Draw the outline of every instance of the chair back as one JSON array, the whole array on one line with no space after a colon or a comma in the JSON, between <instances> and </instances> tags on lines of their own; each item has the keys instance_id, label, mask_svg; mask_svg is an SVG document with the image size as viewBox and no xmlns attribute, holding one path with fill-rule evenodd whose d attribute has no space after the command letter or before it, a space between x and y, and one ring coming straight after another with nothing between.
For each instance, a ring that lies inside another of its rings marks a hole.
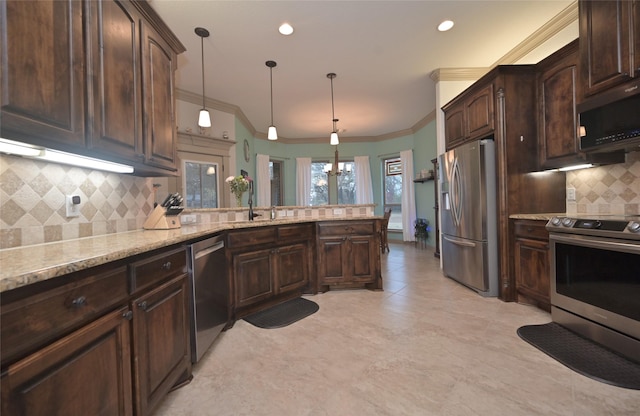
<instances>
[{"instance_id":1,"label":"chair back","mask_svg":"<svg viewBox=\"0 0 640 416\"><path fill-rule=\"evenodd\" d=\"M392 210L390 209L389 209L384 212L383 223L385 226L388 225L389 220L391 215Z\"/></svg>"}]
</instances>

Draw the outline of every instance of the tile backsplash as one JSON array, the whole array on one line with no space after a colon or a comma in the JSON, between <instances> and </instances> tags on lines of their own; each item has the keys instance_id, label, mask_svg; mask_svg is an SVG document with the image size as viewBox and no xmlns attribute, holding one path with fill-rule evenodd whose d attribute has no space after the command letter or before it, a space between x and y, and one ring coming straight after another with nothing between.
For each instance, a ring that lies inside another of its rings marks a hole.
<instances>
[{"instance_id":1,"label":"tile backsplash","mask_svg":"<svg viewBox=\"0 0 640 416\"><path fill-rule=\"evenodd\" d=\"M595 214L640 215L640 151L627 153L625 163L567 172L567 188L576 188L576 201L567 201L567 214Z\"/></svg>"},{"instance_id":2,"label":"tile backsplash","mask_svg":"<svg viewBox=\"0 0 640 416\"><path fill-rule=\"evenodd\" d=\"M153 208L153 178L143 178L42 162L13 156L0 155L0 248L8 248L141 229L144 222ZM72 194L81 196L80 217L66 218L65 196Z\"/></svg>"}]
</instances>

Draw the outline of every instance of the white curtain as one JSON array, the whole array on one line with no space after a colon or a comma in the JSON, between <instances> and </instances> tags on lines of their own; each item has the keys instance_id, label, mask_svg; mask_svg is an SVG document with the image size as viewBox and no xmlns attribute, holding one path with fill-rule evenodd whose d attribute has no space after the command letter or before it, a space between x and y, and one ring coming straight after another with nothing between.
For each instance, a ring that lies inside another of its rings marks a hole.
<instances>
[{"instance_id":1,"label":"white curtain","mask_svg":"<svg viewBox=\"0 0 640 416\"><path fill-rule=\"evenodd\" d=\"M402 197L401 201L402 207L402 217L403 241L415 241L414 225L416 218L414 187L414 182L413 153L411 149L409 150L401 151L400 155L402 171Z\"/></svg>"},{"instance_id":2,"label":"white curtain","mask_svg":"<svg viewBox=\"0 0 640 416\"><path fill-rule=\"evenodd\" d=\"M371 172L368 156L354 156L356 186L356 191L355 200L356 204L369 204L373 203L373 194Z\"/></svg>"},{"instance_id":3,"label":"white curtain","mask_svg":"<svg viewBox=\"0 0 640 416\"><path fill-rule=\"evenodd\" d=\"M257 181L256 198L256 207L267 207L271 206L271 183L269 171L269 155L257 154L256 159L256 177Z\"/></svg>"},{"instance_id":4,"label":"white curtain","mask_svg":"<svg viewBox=\"0 0 640 416\"><path fill-rule=\"evenodd\" d=\"M311 175L311 158L296 158L296 204L299 206L310 206Z\"/></svg>"}]
</instances>

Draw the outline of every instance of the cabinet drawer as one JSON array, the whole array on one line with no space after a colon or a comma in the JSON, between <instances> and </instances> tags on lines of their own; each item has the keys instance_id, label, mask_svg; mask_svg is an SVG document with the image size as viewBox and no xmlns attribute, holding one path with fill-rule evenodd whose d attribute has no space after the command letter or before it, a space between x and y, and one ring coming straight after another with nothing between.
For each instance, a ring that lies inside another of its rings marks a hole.
<instances>
[{"instance_id":1,"label":"cabinet drawer","mask_svg":"<svg viewBox=\"0 0 640 416\"><path fill-rule=\"evenodd\" d=\"M275 227L268 226L266 227L260 227L243 230L233 230L228 233L228 248L237 248L250 246L260 244L268 244L276 241L276 231Z\"/></svg>"},{"instance_id":2,"label":"cabinet drawer","mask_svg":"<svg viewBox=\"0 0 640 416\"><path fill-rule=\"evenodd\" d=\"M525 220L519 220L515 222L515 233L516 237L521 237L545 240L549 240L549 234L545 227L547 221Z\"/></svg>"},{"instance_id":3,"label":"cabinet drawer","mask_svg":"<svg viewBox=\"0 0 640 416\"><path fill-rule=\"evenodd\" d=\"M133 293L161 282L169 278L186 272L186 250L183 248L173 250L164 252L135 262L130 264L131 292Z\"/></svg>"},{"instance_id":4,"label":"cabinet drawer","mask_svg":"<svg viewBox=\"0 0 640 416\"><path fill-rule=\"evenodd\" d=\"M3 363L61 336L98 316L114 306L126 302L128 291L126 268L124 265L110 270L100 269L96 273L48 291L2 305L1 352Z\"/></svg>"},{"instance_id":5,"label":"cabinet drawer","mask_svg":"<svg viewBox=\"0 0 640 416\"><path fill-rule=\"evenodd\" d=\"M278 241L281 242L282 240L303 239L307 239L312 238L313 234L313 224L306 224L302 225L293 225L279 226L277 230Z\"/></svg>"},{"instance_id":6,"label":"cabinet drawer","mask_svg":"<svg viewBox=\"0 0 640 416\"><path fill-rule=\"evenodd\" d=\"M374 221L358 222L354 222L344 221L346 222L330 223L321 223L318 228L320 236L334 236L357 235L373 235L375 231Z\"/></svg>"}]
</instances>

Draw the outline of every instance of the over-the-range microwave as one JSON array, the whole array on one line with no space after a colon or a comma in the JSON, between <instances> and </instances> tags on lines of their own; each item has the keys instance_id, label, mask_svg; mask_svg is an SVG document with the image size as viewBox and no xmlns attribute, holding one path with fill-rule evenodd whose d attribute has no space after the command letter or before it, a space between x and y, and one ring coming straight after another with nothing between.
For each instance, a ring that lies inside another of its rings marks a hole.
<instances>
[{"instance_id":1,"label":"over-the-range microwave","mask_svg":"<svg viewBox=\"0 0 640 416\"><path fill-rule=\"evenodd\" d=\"M578 105L579 119L580 149L584 152L605 152L621 150L630 151L640 150L640 80L635 83L627 84L622 88L618 88L601 95L597 98Z\"/></svg>"}]
</instances>

